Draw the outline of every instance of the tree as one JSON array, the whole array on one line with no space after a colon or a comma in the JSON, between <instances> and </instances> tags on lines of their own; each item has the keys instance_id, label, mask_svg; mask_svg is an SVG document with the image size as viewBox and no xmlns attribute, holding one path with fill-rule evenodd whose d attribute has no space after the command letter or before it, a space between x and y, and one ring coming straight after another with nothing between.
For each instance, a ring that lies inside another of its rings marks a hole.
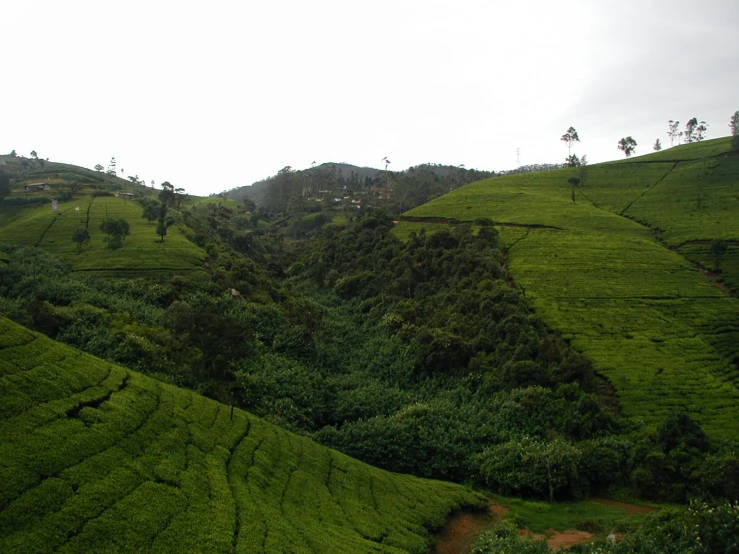
<instances>
[{"instance_id":1,"label":"tree","mask_svg":"<svg viewBox=\"0 0 739 554\"><path fill-rule=\"evenodd\" d=\"M696 141L699 142L703 140L704 139L707 132L707 127L708 125L704 122L700 122L700 124L696 129Z\"/></svg>"},{"instance_id":2,"label":"tree","mask_svg":"<svg viewBox=\"0 0 739 554\"><path fill-rule=\"evenodd\" d=\"M9 156L13 158L17 157L17 154L15 149L13 149L9 155Z\"/></svg>"},{"instance_id":3,"label":"tree","mask_svg":"<svg viewBox=\"0 0 739 554\"><path fill-rule=\"evenodd\" d=\"M116 166L116 162L115 157L112 157L109 163L107 173L114 176L117 175Z\"/></svg>"},{"instance_id":4,"label":"tree","mask_svg":"<svg viewBox=\"0 0 739 554\"><path fill-rule=\"evenodd\" d=\"M101 224L100 229L106 236L105 241L109 249L117 249L123 246L125 239L125 237L129 235L130 230L128 222L124 219L116 219L108 218Z\"/></svg>"},{"instance_id":5,"label":"tree","mask_svg":"<svg viewBox=\"0 0 739 554\"><path fill-rule=\"evenodd\" d=\"M31 157L37 160L38 159L37 152L34 150L32 150L30 154Z\"/></svg>"},{"instance_id":6,"label":"tree","mask_svg":"<svg viewBox=\"0 0 739 554\"><path fill-rule=\"evenodd\" d=\"M94 169L98 172L102 172L104 168L101 164L96 164L94 167Z\"/></svg>"},{"instance_id":7,"label":"tree","mask_svg":"<svg viewBox=\"0 0 739 554\"><path fill-rule=\"evenodd\" d=\"M581 163L582 162L580 160L576 154L572 154L566 158L565 165L568 167L579 167Z\"/></svg>"},{"instance_id":8,"label":"tree","mask_svg":"<svg viewBox=\"0 0 739 554\"><path fill-rule=\"evenodd\" d=\"M687 122L685 132L685 142L687 143L698 142L704 139L704 136L707 130L707 125L705 121L698 122L697 118L694 117Z\"/></svg>"},{"instance_id":9,"label":"tree","mask_svg":"<svg viewBox=\"0 0 739 554\"><path fill-rule=\"evenodd\" d=\"M579 449L560 439L556 439L550 442L545 442L533 437L525 437L490 447L476 457L480 474L490 486L506 494L532 493L549 498L550 502L554 499L555 493L563 490L573 483L578 473L578 467L582 454Z\"/></svg>"},{"instance_id":10,"label":"tree","mask_svg":"<svg viewBox=\"0 0 739 554\"><path fill-rule=\"evenodd\" d=\"M618 142L618 149L623 151L626 157L630 157L634 153L637 143L631 136L623 138Z\"/></svg>"},{"instance_id":11,"label":"tree","mask_svg":"<svg viewBox=\"0 0 739 554\"><path fill-rule=\"evenodd\" d=\"M161 184L162 190L159 195L160 204L157 216L158 223L156 230L156 234L160 236L162 244L164 242L164 238L167 234L168 227L172 225L175 221L170 217L168 219L167 214L169 205L174 203L175 199L175 195L174 186L167 181Z\"/></svg>"},{"instance_id":12,"label":"tree","mask_svg":"<svg viewBox=\"0 0 739 554\"><path fill-rule=\"evenodd\" d=\"M576 142L580 142L578 134L574 127L570 127L565 134L563 134L560 140L564 142L568 148L568 159L571 154L571 149L572 145Z\"/></svg>"},{"instance_id":13,"label":"tree","mask_svg":"<svg viewBox=\"0 0 739 554\"><path fill-rule=\"evenodd\" d=\"M683 134L682 132L678 130L680 122L678 121L668 120L668 135L671 141L671 148L674 144L675 139L679 142Z\"/></svg>"},{"instance_id":14,"label":"tree","mask_svg":"<svg viewBox=\"0 0 739 554\"><path fill-rule=\"evenodd\" d=\"M81 228L74 232L71 240L77 244L78 253L81 252L84 246L91 239L90 234L87 228Z\"/></svg>"},{"instance_id":15,"label":"tree","mask_svg":"<svg viewBox=\"0 0 739 554\"><path fill-rule=\"evenodd\" d=\"M1 200L10 195L12 191L10 184L10 177L4 171L0 170L0 200Z\"/></svg>"},{"instance_id":16,"label":"tree","mask_svg":"<svg viewBox=\"0 0 739 554\"><path fill-rule=\"evenodd\" d=\"M728 248L726 241L722 239L714 239L711 243L710 247L710 251L713 257L714 263L714 267L715 271L720 271L720 263L722 259Z\"/></svg>"},{"instance_id":17,"label":"tree","mask_svg":"<svg viewBox=\"0 0 739 554\"><path fill-rule=\"evenodd\" d=\"M575 203L576 199L575 192L575 187L579 185L581 181L580 180L580 179L576 177L572 177L568 179L568 181L572 186L571 198L573 203Z\"/></svg>"},{"instance_id":18,"label":"tree","mask_svg":"<svg viewBox=\"0 0 739 554\"><path fill-rule=\"evenodd\" d=\"M580 161L577 172L578 177L580 181L580 184L583 188L584 186L589 173L589 169L587 155L583 155Z\"/></svg>"},{"instance_id":19,"label":"tree","mask_svg":"<svg viewBox=\"0 0 739 554\"><path fill-rule=\"evenodd\" d=\"M739 110L734 113L730 119L729 125L733 139L733 147L735 150L739 150Z\"/></svg>"},{"instance_id":20,"label":"tree","mask_svg":"<svg viewBox=\"0 0 739 554\"><path fill-rule=\"evenodd\" d=\"M177 209L179 210L181 206L182 199L186 197L186 193L184 188L178 188L174 190L175 197L175 201L177 205Z\"/></svg>"},{"instance_id":21,"label":"tree","mask_svg":"<svg viewBox=\"0 0 739 554\"><path fill-rule=\"evenodd\" d=\"M153 199L146 203L143 210L142 217L146 219L150 223L158 218L161 205L161 203Z\"/></svg>"},{"instance_id":22,"label":"tree","mask_svg":"<svg viewBox=\"0 0 739 554\"><path fill-rule=\"evenodd\" d=\"M659 138L657 138L653 146L653 150L659 152L657 151L661 151L662 147L661 142Z\"/></svg>"},{"instance_id":23,"label":"tree","mask_svg":"<svg viewBox=\"0 0 739 554\"><path fill-rule=\"evenodd\" d=\"M175 199L175 195L174 186L167 181L166 181L161 184L162 190L159 194L159 199L162 204L166 207L170 206L174 206Z\"/></svg>"}]
</instances>

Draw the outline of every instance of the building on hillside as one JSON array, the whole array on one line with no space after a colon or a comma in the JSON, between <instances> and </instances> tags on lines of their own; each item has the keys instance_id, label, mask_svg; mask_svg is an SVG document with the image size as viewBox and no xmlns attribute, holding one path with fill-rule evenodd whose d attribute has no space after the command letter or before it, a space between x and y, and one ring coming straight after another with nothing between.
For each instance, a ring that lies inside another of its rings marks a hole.
<instances>
[{"instance_id":1,"label":"building on hillside","mask_svg":"<svg viewBox=\"0 0 739 554\"><path fill-rule=\"evenodd\" d=\"M24 192L36 192L47 191L51 190L51 186L45 182L40 182L38 183L34 183L28 184L24 186Z\"/></svg>"},{"instance_id":2,"label":"building on hillside","mask_svg":"<svg viewBox=\"0 0 739 554\"><path fill-rule=\"evenodd\" d=\"M126 199L132 199L134 198L134 194L133 193L123 192L116 192L115 195L116 197L120 197Z\"/></svg>"}]
</instances>

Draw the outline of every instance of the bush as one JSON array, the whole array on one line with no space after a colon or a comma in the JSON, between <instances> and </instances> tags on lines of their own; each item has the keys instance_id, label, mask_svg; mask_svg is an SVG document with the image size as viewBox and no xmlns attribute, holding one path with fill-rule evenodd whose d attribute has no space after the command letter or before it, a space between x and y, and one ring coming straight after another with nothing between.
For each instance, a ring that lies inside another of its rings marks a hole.
<instances>
[{"instance_id":1,"label":"bush","mask_svg":"<svg viewBox=\"0 0 739 554\"><path fill-rule=\"evenodd\" d=\"M475 543L470 554L547 554L551 552L545 541L536 541L528 537L523 537L519 536L518 531L514 525L509 522L503 522L491 531L484 533Z\"/></svg>"},{"instance_id":2,"label":"bush","mask_svg":"<svg viewBox=\"0 0 739 554\"><path fill-rule=\"evenodd\" d=\"M525 435L522 439L517 439L491 447L475 457L480 475L488 486L505 494L531 494L541 497L547 497L553 502L555 494L570 493L578 478L578 467L583 453L574 446L560 439L549 442L545 442Z\"/></svg>"}]
</instances>

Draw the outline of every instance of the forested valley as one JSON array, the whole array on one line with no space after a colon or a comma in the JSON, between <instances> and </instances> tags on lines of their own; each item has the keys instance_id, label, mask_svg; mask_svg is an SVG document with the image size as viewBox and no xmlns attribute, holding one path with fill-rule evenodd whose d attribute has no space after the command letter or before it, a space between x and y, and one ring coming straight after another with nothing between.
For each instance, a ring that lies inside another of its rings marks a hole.
<instances>
[{"instance_id":1,"label":"forested valley","mask_svg":"<svg viewBox=\"0 0 739 554\"><path fill-rule=\"evenodd\" d=\"M159 278L101 279L72 273L65 263L38 249L5 247L10 261L0 266L0 310L18 322L90 353L247 410L374 465L394 471L457 481L474 481L503 493L575 499L611 487L626 487L641 497L684 502L689 495L739 496L736 458L728 444L713 444L688 416L678 412L655 431L621 419L608 384L593 373L590 363L544 325L506 281L504 262L494 227L461 225L429 234L422 232L403 242L391 235L392 219L380 209L355 214L342 224L327 224L297 239L289 219L267 231L244 232L230 209L211 205L182 212L182 219L210 254L208 276ZM548 476L542 460L552 460Z\"/></svg>"},{"instance_id":2,"label":"forested valley","mask_svg":"<svg viewBox=\"0 0 739 554\"><path fill-rule=\"evenodd\" d=\"M37 248L0 245L0 313L25 326L91 354L248 411L282 427L386 470L458 482L507 495L552 500L582 499L597 494L682 503L692 499L712 502L739 501L739 463L735 442L708 436L688 414L676 409L656 428L622 416L612 387L562 335L546 327L507 273L505 252L492 221L486 219L411 233L404 241L393 233L392 202L377 194L367 196L364 206L324 207L320 199L308 199L293 171L282 171L266 191L267 207L245 200L248 213L220 201L169 206L169 216L191 242L207 251L206 271L175 275L155 274L112 279L74 270L66 260ZM407 208L424 202L450 184L426 168L395 178L395 190L406 190ZM137 194L142 210L169 199ZM314 193L330 187L317 180Z\"/></svg>"}]
</instances>

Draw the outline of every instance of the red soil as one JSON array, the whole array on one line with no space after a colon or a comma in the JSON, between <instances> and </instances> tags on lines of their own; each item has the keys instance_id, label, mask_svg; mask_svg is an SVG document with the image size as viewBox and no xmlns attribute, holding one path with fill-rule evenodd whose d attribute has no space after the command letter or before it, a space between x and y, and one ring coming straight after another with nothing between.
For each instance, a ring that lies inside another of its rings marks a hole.
<instances>
[{"instance_id":1,"label":"red soil","mask_svg":"<svg viewBox=\"0 0 739 554\"><path fill-rule=\"evenodd\" d=\"M439 554L457 554L468 552L477 538L485 531L493 527L495 523L508 513L508 509L491 500L487 511L472 512L468 511L461 512L452 518L438 535L438 541L434 553Z\"/></svg>"}]
</instances>

